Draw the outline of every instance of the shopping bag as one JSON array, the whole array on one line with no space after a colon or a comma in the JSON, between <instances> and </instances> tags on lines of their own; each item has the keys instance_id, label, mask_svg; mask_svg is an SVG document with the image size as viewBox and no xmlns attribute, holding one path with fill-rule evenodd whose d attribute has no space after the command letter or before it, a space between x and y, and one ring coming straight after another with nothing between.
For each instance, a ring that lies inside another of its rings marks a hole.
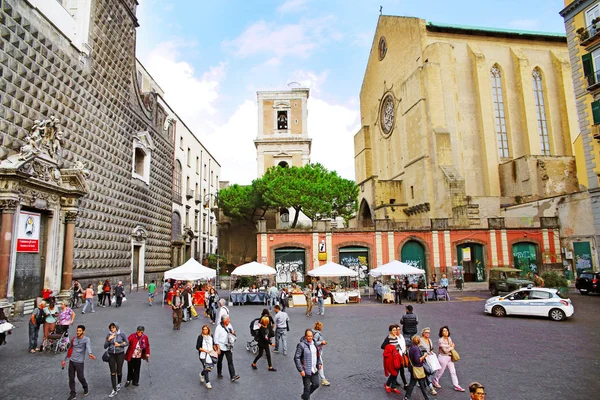
<instances>
[{"instance_id":1,"label":"shopping bag","mask_svg":"<svg viewBox=\"0 0 600 400\"><path fill-rule=\"evenodd\" d=\"M194 318L198 317L198 314L194 306L192 306L191 308L190 306L191 313Z\"/></svg>"},{"instance_id":2,"label":"shopping bag","mask_svg":"<svg viewBox=\"0 0 600 400\"><path fill-rule=\"evenodd\" d=\"M111 299L112 304L113 303L116 303L116 296L113 295Z\"/></svg>"},{"instance_id":3,"label":"shopping bag","mask_svg":"<svg viewBox=\"0 0 600 400\"><path fill-rule=\"evenodd\" d=\"M437 354L429 354L426 359L426 361L430 368L432 372L434 372L442 368L436 355Z\"/></svg>"},{"instance_id":4,"label":"shopping bag","mask_svg":"<svg viewBox=\"0 0 600 400\"><path fill-rule=\"evenodd\" d=\"M127 300L127 299L124 295L122 298L122 302L126 302Z\"/></svg>"}]
</instances>

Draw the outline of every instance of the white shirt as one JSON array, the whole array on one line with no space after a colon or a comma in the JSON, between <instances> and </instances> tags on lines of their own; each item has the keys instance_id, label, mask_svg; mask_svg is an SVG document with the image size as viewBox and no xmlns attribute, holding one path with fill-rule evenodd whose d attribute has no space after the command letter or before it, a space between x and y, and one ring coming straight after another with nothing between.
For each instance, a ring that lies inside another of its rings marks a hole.
<instances>
[{"instance_id":1,"label":"white shirt","mask_svg":"<svg viewBox=\"0 0 600 400\"><path fill-rule=\"evenodd\" d=\"M227 307L223 306L222 306L219 311L216 321L217 323L221 323L222 321L223 316L229 316L229 310Z\"/></svg>"},{"instance_id":2,"label":"white shirt","mask_svg":"<svg viewBox=\"0 0 600 400\"><path fill-rule=\"evenodd\" d=\"M203 336L202 347L205 349L213 350L213 341L211 336L209 335L207 336ZM200 358L202 359L206 359L207 353L205 352L200 352Z\"/></svg>"},{"instance_id":3,"label":"white shirt","mask_svg":"<svg viewBox=\"0 0 600 400\"><path fill-rule=\"evenodd\" d=\"M214 336L215 344L218 344L220 349L223 351L227 351L229 350L227 338L227 332L225 328L223 328L222 324L219 324L216 329L215 332ZM232 331L234 329L230 323L227 327L228 330Z\"/></svg>"},{"instance_id":4,"label":"white shirt","mask_svg":"<svg viewBox=\"0 0 600 400\"><path fill-rule=\"evenodd\" d=\"M315 345L314 346L314 341L310 343L311 357L311 370L314 375L317 371L317 349Z\"/></svg>"}]
</instances>

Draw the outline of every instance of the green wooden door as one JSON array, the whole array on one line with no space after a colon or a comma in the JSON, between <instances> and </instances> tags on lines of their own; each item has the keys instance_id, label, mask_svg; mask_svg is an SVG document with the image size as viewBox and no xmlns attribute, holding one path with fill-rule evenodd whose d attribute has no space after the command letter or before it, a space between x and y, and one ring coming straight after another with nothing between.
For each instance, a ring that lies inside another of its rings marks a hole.
<instances>
[{"instance_id":1,"label":"green wooden door","mask_svg":"<svg viewBox=\"0 0 600 400\"><path fill-rule=\"evenodd\" d=\"M573 245L576 273L578 277L582 271L587 270L591 270L593 269L591 253L591 249L590 242L574 242Z\"/></svg>"},{"instance_id":2,"label":"green wooden door","mask_svg":"<svg viewBox=\"0 0 600 400\"><path fill-rule=\"evenodd\" d=\"M521 242L519 243L515 243L512 248L514 264L513 266L521 270L523 277L527 277L532 278L534 273L538 271L538 266L536 246L535 243L527 242Z\"/></svg>"},{"instance_id":3,"label":"green wooden door","mask_svg":"<svg viewBox=\"0 0 600 400\"><path fill-rule=\"evenodd\" d=\"M426 261L425 256L425 252L423 246L419 242L411 240L405 243L401 250L401 261L412 266L420 269L425 270L426 278L427 282L427 271L425 263Z\"/></svg>"}]
</instances>

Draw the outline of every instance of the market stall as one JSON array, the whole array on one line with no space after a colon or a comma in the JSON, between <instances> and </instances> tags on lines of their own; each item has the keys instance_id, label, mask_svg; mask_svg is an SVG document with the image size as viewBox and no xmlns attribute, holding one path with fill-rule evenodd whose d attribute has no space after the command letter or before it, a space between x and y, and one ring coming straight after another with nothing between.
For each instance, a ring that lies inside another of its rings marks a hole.
<instances>
[{"instance_id":1,"label":"market stall","mask_svg":"<svg viewBox=\"0 0 600 400\"><path fill-rule=\"evenodd\" d=\"M230 291L230 302L234 304L245 304L246 302L266 304L268 297L268 293L264 290L252 290L249 288L240 288ZM232 271L231 276L270 276L276 274L276 270L269 266L256 262L252 262L245 264L238 267Z\"/></svg>"},{"instance_id":2,"label":"market stall","mask_svg":"<svg viewBox=\"0 0 600 400\"><path fill-rule=\"evenodd\" d=\"M424 275L425 271L394 259L390 262L370 271L369 274L374 277L387 276L401 276ZM387 285L380 284L375 286L375 290L378 296L381 297L382 302L386 301L390 302L394 302L394 293L396 292ZM409 297L411 294L411 289L409 289ZM414 289L415 297L417 289Z\"/></svg>"},{"instance_id":3,"label":"market stall","mask_svg":"<svg viewBox=\"0 0 600 400\"><path fill-rule=\"evenodd\" d=\"M358 272L339 264L333 262L329 262L308 272L308 276L321 277L358 277ZM339 289L337 290L331 291L331 299L336 303L344 304L350 301L360 302L360 291L356 289Z\"/></svg>"},{"instance_id":4,"label":"market stall","mask_svg":"<svg viewBox=\"0 0 600 400\"><path fill-rule=\"evenodd\" d=\"M164 281L171 279L182 281L197 281L214 279L217 275L215 270L204 266L191 257L190 259L180 266L165 272L164 277ZM164 295L163 297L163 307L164 305Z\"/></svg>"}]
</instances>

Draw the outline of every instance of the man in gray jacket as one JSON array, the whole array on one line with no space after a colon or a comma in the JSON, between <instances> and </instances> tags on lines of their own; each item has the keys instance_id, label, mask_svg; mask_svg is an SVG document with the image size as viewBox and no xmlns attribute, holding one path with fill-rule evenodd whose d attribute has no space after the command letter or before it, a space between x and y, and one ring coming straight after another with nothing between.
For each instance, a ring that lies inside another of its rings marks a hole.
<instances>
[{"instance_id":1,"label":"man in gray jacket","mask_svg":"<svg viewBox=\"0 0 600 400\"><path fill-rule=\"evenodd\" d=\"M301 397L304 400L309 400L312 393L319 387L320 383L318 371L321 367L320 356L318 349L313 340L313 333L311 329L306 329L304 337L301 338L300 342L297 346L294 358L295 364L303 380L303 393Z\"/></svg>"},{"instance_id":2,"label":"man in gray jacket","mask_svg":"<svg viewBox=\"0 0 600 400\"><path fill-rule=\"evenodd\" d=\"M78 324L76 336L71 341L71 345L64 360L61 363L63 370L66 364L66 360L70 358L68 374L69 372L69 379L70 395L68 400L76 399L75 382L75 374L82 385L84 390L84 397L89 394L88 384L84 375L84 365L86 352L93 361L97 358L92 353L90 345L90 339L84 336L85 332L85 326Z\"/></svg>"}]
</instances>

